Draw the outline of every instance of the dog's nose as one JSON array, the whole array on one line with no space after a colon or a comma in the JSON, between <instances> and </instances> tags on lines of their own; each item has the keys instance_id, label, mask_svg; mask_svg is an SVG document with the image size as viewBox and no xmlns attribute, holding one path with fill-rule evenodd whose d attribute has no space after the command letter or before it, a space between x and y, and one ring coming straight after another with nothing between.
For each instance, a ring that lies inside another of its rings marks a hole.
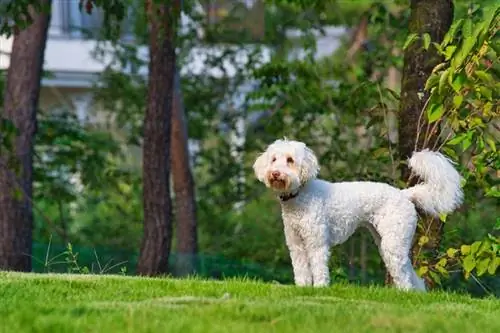
<instances>
[{"instance_id":1,"label":"dog's nose","mask_svg":"<svg viewBox=\"0 0 500 333\"><path fill-rule=\"evenodd\" d=\"M276 179L280 177L280 172L278 171L274 171L271 173L272 177Z\"/></svg>"}]
</instances>

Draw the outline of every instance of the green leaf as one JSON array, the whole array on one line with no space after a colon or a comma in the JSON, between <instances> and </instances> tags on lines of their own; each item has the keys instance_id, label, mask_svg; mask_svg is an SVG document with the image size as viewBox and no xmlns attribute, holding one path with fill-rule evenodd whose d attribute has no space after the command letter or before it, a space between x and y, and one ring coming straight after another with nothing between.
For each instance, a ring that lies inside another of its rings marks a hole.
<instances>
[{"instance_id":1,"label":"green leaf","mask_svg":"<svg viewBox=\"0 0 500 333\"><path fill-rule=\"evenodd\" d=\"M451 58L454 54L457 48L457 46L455 45L450 45L445 48L445 60L447 61L451 59Z\"/></svg>"},{"instance_id":2,"label":"green leaf","mask_svg":"<svg viewBox=\"0 0 500 333\"><path fill-rule=\"evenodd\" d=\"M444 222L442 223L446 222L447 214L440 214L439 217L440 221Z\"/></svg>"},{"instance_id":3,"label":"green leaf","mask_svg":"<svg viewBox=\"0 0 500 333\"><path fill-rule=\"evenodd\" d=\"M497 147L494 140L490 138L486 138L486 142L491 149L491 150L495 152L497 151Z\"/></svg>"},{"instance_id":4,"label":"green leaf","mask_svg":"<svg viewBox=\"0 0 500 333\"><path fill-rule=\"evenodd\" d=\"M428 266L421 266L418 270L417 274L421 277L426 274L429 270Z\"/></svg>"},{"instance_id":5,"label":"green leaf","mask_svg":"<svg viewBox=\"0 0 500 333\"><path fill-rule=\"evenodd\" d=\"M418 35L415 33L411 33L407 38L403 46L403 50L407 49L417 38L418 40Z\"/></svg>"},{"instance_id":6,"label":"green leaf","mask_svg":"<svg viewBox=\"0 0 500 333\"><path fill-rule=\"evenodd\" d=\"M490 84L494 84L495 82L491 74L481 70L477 70L474 74L481 80L486 83Z\"/></svg>"},{"instance_id":7,"label":"green leaf","mask_svg":"<svg viewBox=\"0 0 500 333\"><path fill-rule=\"evenodd\" d=\"M479 250L482 244L482 241L477 241L473 243L472 242L471 249L471 254L475 254L478 253Z\"/></svg>"},{"instance_id":8,"label":"green leaf","mask_svg":"<svg viewBox=\"0 0 500 333\"><path fill-rule=\"evenodd\" d=\"M483 259L479 260L476 265L477 275L480 276L482 275L488 270L491 259L491 258L488 257Z\"/></svg>"},{"instance_id":9,"label":"green leaf","mask_svg":"<svg viewBox=\"0 0 500 333\"><path fill-rule=\"evenodd\" d=\"M493 96L493 93L491 89L485 86L480 86L479 88L479 92L480 90L482 96L486 97L489 101L491 101Z\"/></svg>"},{"instance_id":10,"label":"green leaf","mask_svg":"<svg viewBox=\"0 0 500 333\"><path fill-rule=\"evenodd\" d=\"M491 188L490 190L489 188L485 194L485 197L493 197L500 198L500 191L494 188Z\"/></svg>"},{"instance_id":11,"label":"green leaf","mask_svg":"<svg viewBox=\"0 0 500 333\"><path fill-rule=\"evenodd\" d=\"M455 145L459 144L464 140L466 139L467 133L461 133L453 138L446 143L449 145Z\"/></svg>"},{"instance_id":12,"label":"green leaf","mask_svg":"<svg viewBox=\"0 0 500 333\"><path fill-rule=\"evenodd\" d=\"M431 42L431 37L429 33L424 33L422 37L423 39L423 48L426 50L428 50Z\"/></svg>"},{"instance_id":13,"label":"green leaf","mask_svg":"<svg viewBox=\"0 0 500 333\"><path fill-rule=\"evenodd\" d=\"M444 94L444 90L446 86L446 82L448 77L450 73L450 68L446 69L441 75L439 82L439 87L438 89L439 95L443 96Z\"/></svg>"},{"instance_id":14,"label":"green leaf","mask_svg":"<svg viewBox=\"0 0 500 333\"><path fill-rule=\"evenodd\" d=\"M466 272L472 272L472 270L476 267L476 263L473 257L469 255L470 256L465 257L465 258L463 261L463 267Z\"/></svg>"},{"instance_id":15,"label":"green leaf","mask_svg":"<svg viewBox=\"0 0 500 333\"><path fill-rule=\"evenodd\" d=\"M429 242L429 237L424 235L419 238L418 245L421 246L421 247Z\"/></svg>"},{"instance_id":16,"label":"green leaf","mask_svg":"<svg viewBox=\"0 0 500 333\"><path fill-rule=\"evenodd\" d=\"M494 257L492 261L491 259L489 266L488 267L488 272L490 275L494 275L495 274L497 270L500 265L500 257Z\"/></svg>"},{"instance_id":17,"label":"green leaf","mask_svg":"<svg viewBox=\"0 0 500 333\"><path fill-rule=\"evenodd\" d=\"M433 281L440 285L441 283L441 279L438 274L432 271L431 272L430 270L429 275Z\"/></svg>"},{"instance_id":18,"label":"green leaf","mask_svg":"<svg viewBox=\"0 0 500 333\"><path fill-rule=\"evenodd\" d=\"M483 105L483 115L486 116L490 116L493 109L493 103L489 102L488 102Z\"/></svg>"},{"instance_id":19,"label":"green leaf","mask_svg":"<svg viewBox=\"0 0 500 333\"><path fill-rule=\"evenodd\" d=\"M448 64L445 62L439 64L434 67L431 73L433 74L439 71L444 68Z\"/></svg>"},{"instance_id":20,"label":"green leaf","mask_svg":"<svg viewBox=\"0 0 500 333\"><path fill-rule=\"evenodd\" d=\"M464 97L461 95L455 95L453 98L453 106L458 109L461 105L463 101Z\"/></svg>"},{"instance_id":21,"label":"green leaf","mask_svg":"<svg viewBox=\"0 0 500 333\"><path fill-rule=\"evenodd\" d=\"M428 108L427 116L428 120L429 123L433 123L441 118L444 113L444 108L442 104L433 104L432 106Z\"/></svg>"},{"instance_id":22,"label":"green leaf","mask_svg":"<svg viewBox=\"0 0 500 333\"><path fill-rule=\"evenodd\" d=\"M454 77L452 84L452 87L456 93L459 93L462 88L467 80L467 77L462 73L461 73Z\"/></svg>"},{"instance_id":23,"label":"green leaf","mask_svg":"<svg viewBox=\"0 0 500 333\"><path fill-rule=\"evenodd\" d=\"M441 258L436 265L436 267L440 266L441 267L445 267L447 264L448 260L444 257L445 258Z\"/></svg>"},{"instance_id":24,"label":"green leaf","mask_svg":"<svg viewBox=\"0 0 500 333\"><path fill-rule=\"evenodd\" d=\"M436 266L436 270L444 276L448 276L449 274L449 273L444 266Z\"/></svg>"},{"instance_id":25,"label":"green leaf","mask_svg":"<svg viewBox=\"0 0 500 333\"><path fill-rule=\"evenodd\" d=\"M470 245L462 245L460 249L461 254L463 255L467 255L469 254L471 249Z\"/></svg>"},{"instance_id":26,"label":"green leaf","mask_svg":"<svg viewBox=\"0 0 500 333\"><path fill-rule=\"evenodd\" d=\"M424 90L430 90L430 89L438 84L440 80L440 75L438 74L431 74L427 80L425 86Z\"/></svg>"},{"instance_id":27,"label":"green leaf","mask_svg":"<svg viewBox=\"0 0 500 333\"><path fill-rule=\"evenodd\" d=\"M464 24L462 31L463 35L463 40L461 45L458 51L451 60L451 66L454 70L460 67L468 56L471 55L471 51L475 45L477 41L473 34L473 24L471 19L467 19Z\"/></svg>"},{"instance_id":28,"label":"green leaf","mask_svg":"<svg viewBox=\"0 0 500 333\"><path fill-rule=\"evenodd\" d=\"M472 19L468 18L464 23L462 31L462 34L465 39L472 37L472 33L473 25Z\"/></svg>"},{"instance_id":29,"label":"green leaf","mask_svg":"<svg viewBox=\"0 0 500 333\"><path fill-rule=\"evenodd\" d=\"M477 252L477 256L478 256L486 252L489 252L491 248L491 243L488 239L484 239L486 240L481 241L481 245L478 250Z\"/></svg>"},{"instance_id":30,"label":"green leaf","mask_svg":"<svg viewBox=\"0 0 500 333\"><path fill-rule=\"evenodd\" d=\"M378 148L374 151L373 151L372 155L374 158L378 158L382 156L389 156L390 152L388 148L386 147L382 147Z\"/></svg>"},{"instance_id":31,"label":"green leaf","mask_svg":"<svg viewBox=\"0 0 500 333\"><path fill-rule=\"evenodd\" d=\"M435 47L439 54L444 54L443 48L442 47L439 43L433 42L432 41L432 45Z\"/></svg>"},{"instance_id":32,"label":"green leaf","mask_svg":"<svg viewBox=\"0 0 500 333\"><path fill-rule=\"evenodd\" d=\"M454 248L449 248L446 252L448 257L451 258L453 258L455 255L459 250Z\"/></svg>"},{"instance_id":33,"label":"green leaf","mask_svg":"<svg viewBox=\"0 0 500 333\"><path fill-rule=\"evenodd\" d=\"M467 132L465 138L462 142L462 150L465 151L472 145L472 139L473 133L474 132L471 131Z\"/></svg>"},{"instance_id":34,"label":"green leaf","mask_svg":"<svg viewBox=\"0 0 500 333\"><path fill-rule=\"evenodd\" d=\"M464 40L459 50L451 60L451 66L454 70L462 66L467 57L472 54L472 50L476 42L474 38L472 37L471 37Z\"/></svg>"},{"instance_id":35,"label":"green leaf","mask_svg":"<svg viewBox=\"0 0 500 333\"><path fill-rule=\"evenodd\" d=\"M464 21L464 19L459 19L454 22L453 22L445 36L443 40L443 45L448 45L454 38L458 30L462 25Z\"/></svg>"},{"instance_id":36,"label":"green leaf","mask_svg":"<svg viewBox=\"0 0 500 333\"><path fill-rule=\"evenodd\" d=\"M495 17L499 14L500 8L497 3L497 5L493 5L487 6L482 9L484 14L481 21L479 23L477 28L477 32L476 36L481 46L487 37L490 29L494 30L494 31L498 32L498 28L495 24Z\"/></svg>"}]
</instances>

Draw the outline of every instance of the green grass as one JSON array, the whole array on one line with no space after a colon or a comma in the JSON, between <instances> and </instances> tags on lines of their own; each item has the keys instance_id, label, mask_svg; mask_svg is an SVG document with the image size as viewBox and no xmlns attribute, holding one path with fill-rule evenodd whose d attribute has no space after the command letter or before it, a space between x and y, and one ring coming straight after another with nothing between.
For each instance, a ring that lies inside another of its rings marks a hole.
<instances>
[{"instance_id":1,"label":"green grass","mask_svg":"<svg viewBox=\"0 0 500 333\"><path fill-rule=\"evenodd\" d=\"M296 333L315 332L500 332L500 299L473 299L467 296L435 292L426 294L401 292L388 288L372 288L338 285L322 289L305 288L238 280L222 281L182 280L111 276L36 274L0 272L0 332L160 332L292 332Z\"/></svg>"}]
</instances>

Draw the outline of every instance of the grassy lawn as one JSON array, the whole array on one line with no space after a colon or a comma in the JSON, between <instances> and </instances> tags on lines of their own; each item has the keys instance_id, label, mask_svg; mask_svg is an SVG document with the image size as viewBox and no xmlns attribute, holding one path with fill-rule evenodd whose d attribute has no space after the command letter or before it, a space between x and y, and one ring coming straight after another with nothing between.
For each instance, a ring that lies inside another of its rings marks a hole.
<instances>
[{"instance_id":1,"label":"grassy lawn","mask_svg":"<svg viewBox=\"0 0 500 333\"><path fill-rule=\"evenodd\" d=\"M323 289L302 288L248 281L205 281L193 279L181 280L111 276L32 274L0 272L0 332L170 332L345 332L500 332L500 299L477 300L464 296L436 292L427 294L405 293L387 288L364 288L352 286L338 285Z\"/></svg>"}]
</instances>

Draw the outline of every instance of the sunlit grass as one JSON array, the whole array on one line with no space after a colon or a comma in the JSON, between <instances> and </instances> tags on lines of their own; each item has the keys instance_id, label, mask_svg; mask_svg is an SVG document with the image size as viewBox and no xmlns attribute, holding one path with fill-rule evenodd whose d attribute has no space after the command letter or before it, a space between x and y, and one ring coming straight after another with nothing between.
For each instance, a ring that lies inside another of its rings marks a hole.
<instances>
[{"instance_id":1,"label":"sunlit grass","mask_svg":"<svg viewBox=\"0 0 500 333\"><path fill-rule=\"evenodd\" d=\"M183 280L112 276L35 274L7 273L0 274L0 332L234 332L457 332L500 332L500 301L494 299L480 300L461 295L442 293L406 293L387 288L372 288L338 285L323 289L302 288L244 280L210 281L195 279Z\"/></svg>"}]
</instances>

